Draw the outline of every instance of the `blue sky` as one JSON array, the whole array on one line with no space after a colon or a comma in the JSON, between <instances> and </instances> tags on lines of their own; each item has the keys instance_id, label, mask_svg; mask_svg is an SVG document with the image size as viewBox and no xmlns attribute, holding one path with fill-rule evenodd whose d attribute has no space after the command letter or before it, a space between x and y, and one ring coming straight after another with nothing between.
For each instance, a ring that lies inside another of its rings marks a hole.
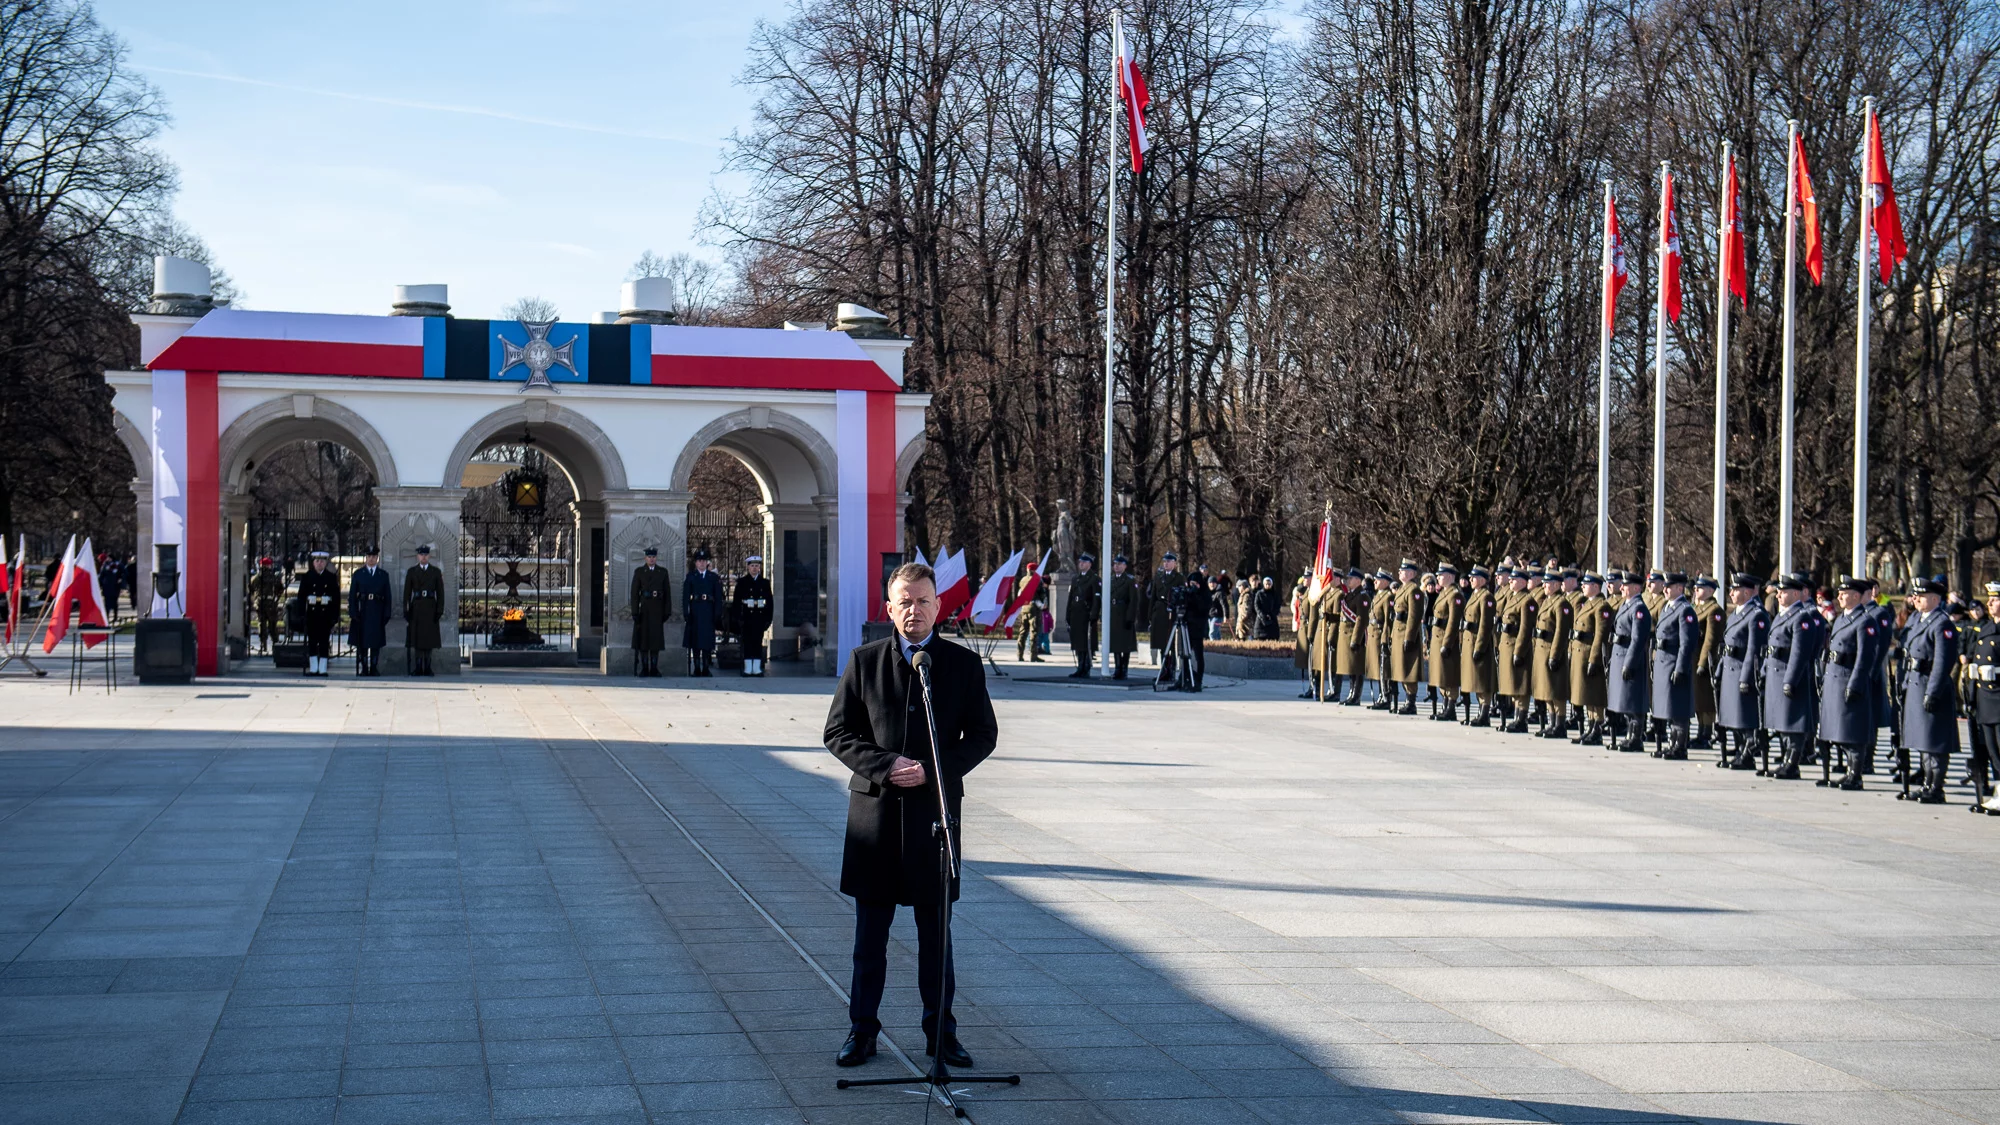
<instances>
[{"instance_id":1,"label":"blue sky","mask_svg":"<svg viewBox=\"0 0 2000 1125\"><path fill-rule=\"evenodd\" d=\"M256 309L386 313L395 283L448 283L455 313L484 317L524 294L547 297L570 319L616 307L619 284L641 251L721 253L698 243L697 212L710 191L738 186L717 178L727 136L750 123L751 92L735 84L756 20L783 18L786 0L709 3L582 0L498 0L486 3L356 0L333 3L97 0L98 19L127 42L132 63L164 92L174 119L159 143L182 170L177 214L205 239Z\"/></svg>"}]
</instances>

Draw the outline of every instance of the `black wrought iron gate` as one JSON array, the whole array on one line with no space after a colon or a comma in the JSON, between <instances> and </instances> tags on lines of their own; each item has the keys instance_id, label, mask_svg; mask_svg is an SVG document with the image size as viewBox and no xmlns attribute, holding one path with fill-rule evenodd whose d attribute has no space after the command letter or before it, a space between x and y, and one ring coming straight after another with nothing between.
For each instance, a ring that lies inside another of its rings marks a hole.
<instances>
[{"instance_id":1,"label":"black wrought iron gate","mask_svg":"<svg viewBox=\"0 0 2000 1125\"><path fill-rule=\"evenodd\" d=\"M373 542L374 528L345 526L327 520L266 514L251 517L246 523L245 549L240 568L234 568L229 580L242 585L246 620L241 627L245 637L254 643L258 635L258 598L255 583L263 558L270 558L277 573L285 580L285 593L279 604L279 640L304 641L302 608L294 604L299 575L310 568L311 553L323 550L330 554L328 569L338 574L343 595L338 603L342 614L332 636L333 656L348 655L345 595L351 573L365 563L365 551Z\"/></svg>"},{"instance_id":2,"label":"black wrought iron gate","mask_svg":"<svg viewBox=\"0 0 2000 1125\"><path fill-rule=\"evenodd\" d=\"M577 630L576 530L572 522L556 519L513 518L462 522L459 555L459 634L462 648L574 649Z\"/></svg>"}]
</instances>

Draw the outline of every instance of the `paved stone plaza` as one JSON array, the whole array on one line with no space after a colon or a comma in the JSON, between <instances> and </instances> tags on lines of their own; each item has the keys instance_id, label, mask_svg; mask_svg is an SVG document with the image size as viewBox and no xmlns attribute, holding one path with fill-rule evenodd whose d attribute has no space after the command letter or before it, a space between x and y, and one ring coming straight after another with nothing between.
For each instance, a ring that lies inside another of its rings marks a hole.
<instances>
[{"instance_id":1,"label":"paved stone plaza","mask_svg":"<svg viewBox=\"0 0 2000 1125\"><path fill-rule=\"evenodd\" d=\"M984 1071L1020 1071L1020 1088L978 1088L967 1103L979 1123L1511 1121L2000 1122L2000 820L1811 786L1682 764L1294 701L1288 684L1226 683L1198 699L1054 682L996 681L1001 749L969 782L966 898L958 920L961 1034ZM439 682L249 679L70 696L59 680L0 684L0 1122L39 1123L917 1122L924 1099L903 1090L835 1091L836 1076L892 1076L904 1065L888 1051L858 1072L838 1072L852 910L836 892L846 772L818 746L830 680L635 681L487 672ZM912 931L900 917L888 1035L917 1052Z\"/></svg>"}]
</instances>

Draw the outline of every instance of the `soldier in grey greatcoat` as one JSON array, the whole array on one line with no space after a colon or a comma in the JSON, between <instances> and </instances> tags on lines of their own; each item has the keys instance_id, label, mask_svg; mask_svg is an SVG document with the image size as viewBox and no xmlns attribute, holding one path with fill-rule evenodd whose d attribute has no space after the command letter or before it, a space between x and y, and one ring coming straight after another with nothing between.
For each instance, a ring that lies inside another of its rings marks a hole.
<instances>
[{"instance_id":1,"label":"soldier in grey greatcoat","mask_svg":"<svg viewBox=\"0 0 2000 1125\"><path fill-rule=\"evenodd\" d=\"M1957 629L1941 606L1947 589L1941 581L1931 580L1917 582L1908 599L1914 611L1906 636L1901 684L1902 702L1902 744L1913 754L1922 754L1923 787L1916 799L1925 804L1944 803L1943 787L1951 755L1959 749L1957 676L1959 649Z\"/></svg>"},{"instance_id":2,"label":"soldier in grey greatcoat","mask_svg":"<svg viewBox=\"0 0 2000 1125\"><path fill-rule=\"evenodd\" d=\"M1797 779L1816 727L1815 668L1826 630L1810 594L1809 576L1798 573L1783 576L1779 582L1779 610L1770 627L1763 659L1763 727L1778 740L1781 750L1781 764L1769 775L1779 779Z\"/></svg>"},{"instance_id":3,"label":"soldier in grey greatcoat","mask_svg":"<svg viewBox=\"0 0 2000 1125\"><path fill-rule=\"evenodd\" d=\"M646 562L632 572L628 599L632 622L632 648L634 659L634 674L643 677L660 677L659 660L664 647L664 625L671 617L671 587L667 571L658 565L657 547L647 547L644 553Z\"/></svg>"},{"instance_id":4,"label":"soldier in grey greatcoat","mask_svg":"<svg viewBox=\"0 0 2000 1125\"><path fill-rule=\"evenodd\" d=\"M1653 715L1667 725L1667 740L1655 755L1668 760L1686 760L1689 739L1689 725L1696 713L1694 683L1703 630L1696 610L1687 597L1687 575L1673 571L1664 576L1665 599L1658 612L1651 671Z\"/></svg>"},{"instance_id":5,"label":"soldier in grey greatcoat","mask_svg":"<svg viewBox=\"0 0 2000 1125\"><path fill-rule=\"evenodd\" d=\"M1755 769L1757 744L1762 726L1759 675L1772 617L1758 596L1762 583L1755 576L1740 572L1732 577L1729 595L1731 609L1725 627L1716 693L1718 710L1719 768ZM1729 736L1732 732L1737 737L1735 754L1730 751Z\"/></svg>"},{"instance_id":6,"label":"soldier in grey greatcoat","mask_svg":"<svg viewBox=\"0 0 2000 1125\"><path fill-rule=\"evenodd\" d=\"M1873 674L1873 694L1872 713L1877 731L1893 730L1896 714L1889 683L1889 670L1897 639L1896 611L1886 603L1878 600L1879 584L1874 578L1867 578L1868 586L1864 607L1876 626L1874 637L1878 650L1872 662ZM1861 772L1864 776L1873 773L1874 752L1880 735L1868 740L1861 750Z\"/></svg>"},{"instance_id":7,"label":"soldier in grey greatcoat","mask_svg":"<svg viewBox=\"0 0 2000 1125\"><path fill-rule=\"evenodd\" d=\"M1862 747L1873 743L1876 729L1873 714L1873 663L1878 650L1875 641L1876 627L1863 598L1868 585L1866 579L1849 578L1842 583L1837 596L1841 612L1828 626L1820 688L1819 739L1839 747L1846 767L1839 788L1858 791L1863 785L1859 771Z\"/></svg>"},{"instance_id":8,"label":"soldier in grey greatcoat","mask_svg":"<svg viewBox=\"0 0 2000 1125\"><path fill-rule=\"evenodd\" d=\"M433 676L432 653L442 645L441 620L445 592L441 570L430 563L431 547L423 544L416 549L417 563L406 570L403 584L402 612L406 622L406 671L413 676Z\"/></svg>"},{"instance_id":9,"label":"soldier in grey greatcoat","mask_svg":"<svg viewBox=\"0 0 2000 1125\"><path fill-rule=\"evenodd\" d=\"M1652 615L1643 598L1645 587L1642 577L1634 573L1619 574L1625 597L1614 618L1607 674L1607 703L1610 711L1623 717L1626 728L1618 749L1625 752L1637 752L1643 749L1650 699L1649 655L1652 642Z\"/></svg>"}]
</instances>

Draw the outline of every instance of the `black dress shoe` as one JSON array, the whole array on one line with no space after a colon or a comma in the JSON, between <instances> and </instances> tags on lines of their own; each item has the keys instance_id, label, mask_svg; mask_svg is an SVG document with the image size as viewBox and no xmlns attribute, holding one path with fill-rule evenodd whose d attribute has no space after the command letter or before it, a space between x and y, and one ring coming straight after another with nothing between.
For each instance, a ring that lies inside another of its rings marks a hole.
<instances>
[{"instance_id":1,"label":"black dress shoe","mask_svg":"<svg viewBox=\"0 0 2000 1125\"><path fill-rule=\"evenodd\" d=\"M836 1065L843 1067L852 1067L861 1065L877 1053L876 1034L851 1031L836 1058Z\"/></svg>"},{"instance_id":2,"label":"black dress shoe","mask_svg":"<svg viewBox=\"0 0 2000 1125\"><path fill-rule=\"evenodd\" d=\"M941 1046L934 1041L927 1044L926 1054L939 1058L945 1065L962 1069L971 1067L975 1064L955 1035L946 1035Z\"/></svg>"}]
</instances>

